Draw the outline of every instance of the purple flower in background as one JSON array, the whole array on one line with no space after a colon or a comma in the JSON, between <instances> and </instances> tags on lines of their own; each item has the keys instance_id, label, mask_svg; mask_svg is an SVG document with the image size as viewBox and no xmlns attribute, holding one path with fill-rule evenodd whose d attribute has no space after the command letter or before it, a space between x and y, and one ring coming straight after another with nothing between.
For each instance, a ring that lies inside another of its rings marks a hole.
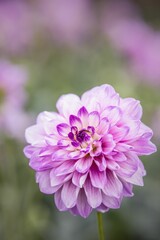
<instances>
[{"instance_id":1,"label":"purple flower in background","mask_svg":"<svg viewBox=\"0 0 160 240\"><path fill-rule=\"evenodd\" d=\"M29 127L26 131L26 139L29 144L24 150L25 155L30 159L29 163L30 167L36 171L36 181L39 185L41 192L48 194L54 194L55 201L57 208L61 211L69 211L74 214L86 217L91 213L93 209L101 212L105 212L112 208L114 209L119 208L123 197L129 197L133 196L132 188L134 184L136 185L143 186L143 177L146 173L143 165L139 158L142 155L148 155L156 151L156 147L150 140L152 136L152 130L141 122L142 112L142 108L139 102L132 98L121 98L110 85L103 85L94 88L84 93L81 98L73 94L62 95L59 99L56 105L59 113L53 112L43 112L39 114L36 125Z\"/></svg>"},{"instance_id":2,"label":"purple flower in background","mask_svg":"<svg viewBox=\"0 0 160 240\"><path fill-rule=\"evenodd\" d=\"M24 89L24 86L26 82L27 78L27 73L25 69L16 65L11 64L10 62L0 60L0 65L0 126L1 132L7 133L9 136L14 137L20 139L22 139L24 130L29 123L29 118L23 109L26 101L26 93Z\"/></svg>"},{"instance_id":3,"label":"purple flower in background","mask_svg":"<svg viewBox=\"0 0 160 240\"><path fill-rule=\"evenodd\" d=\"M33 25L31 13L31 9L29 9L27 5L22 1L17 0L13 1L0 1L0 21L1 25L0 30L0 49L2 52L6 52L12 54L17 54L24 52L30 45L32 41L33 35L33 29L32 25Z\"/></svg>"},{"instance_id":4,"label":"purple flower in background","mask_svg":"<svg viewBox=\"0 0 160 240\"><path fill-rule=\"evenodd\" d=\"M157 106L157 107L153 113L152 115L152 119L151 124L154 134L154 136L159 143L160 137L160 106Z\"/></svg>"},{"instance_id":5,"label":"purple flower in background","mask_svg":"<svg viewBox=\"0 0 160 240\"><path fill-rule=\"evenodd\" d=\"M50 36L59 43L65 43L73 45L79 43L85 39L87 37L92 25L92 12L90 8L90 1L88 0L67 0L69 1L61 0L39 0L38 3L37 9L38 15L37 13L37 18L41 26L43 26L46 30L50 32Z\"/></svg>"},{"instance_id":6,"label":"purple flower in background","mask_svg":"<svg viewBox=\"0 0 160 240\"><path fill-rule=\"evenodd\" d=\"M114 1L107 6L102 23L103 27L103 30L107 36L110 40L112 45L124 55L129 60L129 64L132 71L137 74L138 77L145 80L154 85L159 85L160 83L160 31L156 31L154 30L142 20L134 7L131 3L124 1L120 2Z\"/></svg>"}]
</instances>

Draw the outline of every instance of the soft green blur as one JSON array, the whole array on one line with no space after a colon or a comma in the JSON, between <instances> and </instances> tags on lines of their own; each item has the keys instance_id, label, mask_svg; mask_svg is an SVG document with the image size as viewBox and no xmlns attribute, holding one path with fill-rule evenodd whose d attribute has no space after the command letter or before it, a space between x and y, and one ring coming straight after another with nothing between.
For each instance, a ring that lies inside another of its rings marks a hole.
<instances>
[{"instance_id":1,"label":"soft green blur","mask_svg":"<svg viewBox=\"0 0 160 240\"><path fill-rule=\"evenodd\" d=\"M137 78L129 70L125 61L109 44L104 38L96 35L82 46L73 49L42 41L37 41L36 46L26 54L22 56L8 57L15 63L25 65L29 72L29 80L27 84L26 89L29 95L29 100L26 106L26 111L31 112L33 116L33 124L36 120L37 114L45 110L50 111L56 111L56 102L59 96L66 93L74 93L80 95L85 91L95 86L106 83L111 84L122 97L133 97L140 100L143 107L143 121L151 127L155 121L154 117L160 104L160 97L159 93L160 87L154 87ZM34 172L28 167L28 160L24 157L23 152L24 144L4 136L0 143L0 240L52 240L56 239L63 240L70 240L74 239L79 240L94 240L98 239L97 232L96 214L94 213L86 219L72 216L70 213L59 212L55 207L53 200L53 196L45 195L40 192L38 186L35 182ZM160 165L159 160L160 150L155 154L142 158L144 164L147 171L147 175L144 179L144 187L134 187L135 196L130 199L124 199L120 209L115 210L111 210L103 215L106 239L113 240L133 240L137 239L142 240L158 240L160 233L159 227L160 219ZM154 131L160 132L160 126L157 118L157 130L154 123ZM153 142L159 146L159 138L154 137Z\"/></svg>"}]
</instances>

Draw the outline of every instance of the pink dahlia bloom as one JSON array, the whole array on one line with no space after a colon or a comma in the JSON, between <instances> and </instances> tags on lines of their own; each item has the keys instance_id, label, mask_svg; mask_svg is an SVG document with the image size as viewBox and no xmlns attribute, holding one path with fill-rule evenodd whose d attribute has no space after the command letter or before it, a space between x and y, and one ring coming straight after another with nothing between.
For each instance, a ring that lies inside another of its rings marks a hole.
<instances>
[{"instance_id":1,"label":"pink dahlia bloom","mask_svg":"<svg viewBox=\"0 0 160 240\"><path fill-rule=\"evenodd\" d=\"M94 88L84 93L81 98L73 94L69 94L61 96L57 103L58 113L54 112L43 112L38 116L36 125L29 127L26 131L26 139L29 144L24 150L25 155L30 159L29 166L36 171L36 181L39 185L41 192L48 194L54 194L55 201L57 208L61 211L69 210L73 214L87 217L94 209L101 212L105 212L112 208L114 209L119 208L123 197L129 197L133 196L132 188L134 184L136 185L143 186L143 177L146 173L143 165L139 158L142 155L148 155L156 151L156 147L150 140L152 136L152 130L141 122L142 108L139 102L132 98L121 98L110 85L103 85Z\"/></svg>"},{"instance_id":2,"label":"pink dahlia bloom","mask_svg":"<svg viewBox=\"0 0 160 240\"><path fill-rule=\"evenodd\" d=\"M29 122L29 118L25 112L24 110L24 106L26 102L26 93L24 87L25 84L27 80L27 73L25 69L16 65L11 64L10 62L0 60L0 65L0 130L6 133L10 136L20 139L22 139L24 129L28 126Z\"/></svg>"}]
</instances>

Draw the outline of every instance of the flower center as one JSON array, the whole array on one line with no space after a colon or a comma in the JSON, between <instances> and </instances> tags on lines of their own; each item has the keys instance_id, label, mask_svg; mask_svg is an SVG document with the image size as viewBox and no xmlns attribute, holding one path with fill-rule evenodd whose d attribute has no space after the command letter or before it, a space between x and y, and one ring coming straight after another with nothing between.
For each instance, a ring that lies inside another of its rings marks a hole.
<instances>
[{"instance_id":1,"label":"flower center","mask_svg":"<svg viewBox=\"0 0 160 240\"><path fill-rule=\"evenodd\" d=\"M81 143L90 139L90 136L87 134L89 134L89 130L88 132L85 128L84 130L79 131L77 135L76 133L76 137L77 141Z\"/></svg>"},{"instance_id":2,"label":"flower center","mask_svg":"<svg viewBox=\"0 0 160 240\"><path fill-rule=\"evenodd\" d=\"M71 131L68 135L68 137L72 140L71 144L76 147L81 145L84 142L86 142L90 140L94 133L95 132L94 127L88 126L87 129L83 129L79 131L78 132L78 128L76 126L72 126L71 129Z\"/></svg>"}]
</instances>

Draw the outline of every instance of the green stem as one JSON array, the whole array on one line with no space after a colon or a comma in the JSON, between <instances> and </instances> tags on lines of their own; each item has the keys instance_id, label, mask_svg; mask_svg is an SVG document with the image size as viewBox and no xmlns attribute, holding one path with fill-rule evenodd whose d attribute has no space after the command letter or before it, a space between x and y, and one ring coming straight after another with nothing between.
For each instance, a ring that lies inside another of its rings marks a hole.
<instances>
[{"instance_id":1,"label":"green stem","mask_svg":"<svg viewBox=\"0 0 160 240\"><path fill-rule=\"evenodd\" d=\"M97 216L98 228L99 236L99 240L104 240L104 236L103 225L102 213L98 212L97 211Z\"/></svg>"}]
</instances>

